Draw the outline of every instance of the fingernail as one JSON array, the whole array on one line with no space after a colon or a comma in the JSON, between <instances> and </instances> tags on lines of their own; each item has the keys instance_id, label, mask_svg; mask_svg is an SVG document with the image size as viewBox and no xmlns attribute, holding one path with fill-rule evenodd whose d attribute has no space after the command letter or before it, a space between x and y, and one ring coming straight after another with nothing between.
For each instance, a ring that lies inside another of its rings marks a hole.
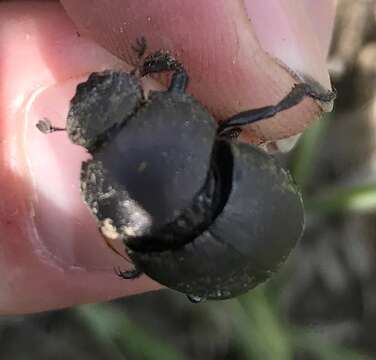
<instances>
[{"instance_id":1,"label":"fingernail","mask_svg":"<svg viewBox=\"0 0 376 360\"><path fill-rule=\"evenodd\" d=\"M273 57L279 60L294 72L301 76L310 77L314 79L318 82L326 89L331 89L330 82L326 64L326 50L327 44L322 43L322 36L318 36L317 30L312 24L311 14L307 13L307 8L304 1L278 0L258 1L246 0L245 3L248 16L255 31L262 48Z\"/></svg>"},{"instance_id":2,"label":"fingernail","mask_svg":"<svg viewBox=\"0 0 376 360\"><path fill-rule=\"evenodd\" d=\"M42 244L46 253L46 258L63 267L81 267L92 270L111 270L116 263L112 254L105 246L97 230L96 222L82 200L80 192L80 172L81 162L90 157L83 148L71 143L66 133L62 131L49 134L42 134L36 127L36 123L43 118L48 118L54 126L65 127L66 117L70 100L73 96L78 83L86 80L86 77L72 79L39 91L32 96L25 111L27 125L25 141L29 167L32 179L33 193L34 223L38 237Z\"/></svg>"}]
</instances>

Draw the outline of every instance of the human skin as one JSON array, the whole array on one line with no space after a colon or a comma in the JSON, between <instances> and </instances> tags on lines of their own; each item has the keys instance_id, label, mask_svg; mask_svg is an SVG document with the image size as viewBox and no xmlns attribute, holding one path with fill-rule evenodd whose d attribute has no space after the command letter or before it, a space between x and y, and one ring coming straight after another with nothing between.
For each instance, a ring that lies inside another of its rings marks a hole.
<instances>
[{"instance_id":1,"label":"human skin","mask_svg":"<svg viewBox=\"0 0 376 360\"><path fill-rule=\"evenodd\" d=\"M0 314L27 313L116 298L160 288L145 276L133 281L121 280L114 275L113 267L129 268L130 264L109 250L97 232L95 221L82 201L79 191L79 177L80 163L89 157L83 149L72 144L64 133L56 133L46 136L36 130L35 123L45 116L56 125L64 126L69 103L78 83L84 81L91 72L111 68L130 70L131 45L141 34L147 39L150 49L168 49L185 65L190 75L189 92L193 94L220 120L240 111L274 103L283 97L295 82L290 72L315 79L327 90L330 86L325 60L329 46L335 11L335 1L325 0L306 1L280 0L258 1L198 0L194 2L183 0L139 0L135 2L120 0L68 0L64 1L9 1L0 3L0 186L1 190L0 211L0 274ZM308 99L290 111L255 125L245 133L243 140L253 142L281 139L302 132L322 110L316 103ZM159 84L152 80L144 80L145 88L159 88Z\"/></svg>"}]
</instances>

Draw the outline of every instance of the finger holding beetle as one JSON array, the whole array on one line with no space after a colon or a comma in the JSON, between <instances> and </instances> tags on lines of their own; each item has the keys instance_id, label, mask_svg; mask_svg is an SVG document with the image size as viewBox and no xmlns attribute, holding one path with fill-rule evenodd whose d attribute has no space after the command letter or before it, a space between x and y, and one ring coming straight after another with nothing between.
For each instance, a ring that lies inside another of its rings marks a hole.
<instances>
[{"instance_id":1,"label":"finger holding beetle","mask_svg":"<svg viewBox=\"0 0 376 360\"><path fill-rule=\"evenodd\" d=\"M152 51L161 48L171 51L187 68L191 77L188 91L194 94L220 121L243 110L276 103L291 89L295 75L316 79L325 90L330 88L325 65L325 56L329 41L335 6L327 2L312 9L325 27L306 20L308 11L303 3L294 9L288 0L267 8L255 1L248 1L246 10L236 2L215 2L215 7L206 3L187 9L170 1L167 9L164 4L151 8L141 2L118 5L116 1L107 2L105 11L100 9L100 4L84 7L85 2L62 2L74 24L57 2L19 2L1 3L2 39L2 107L1 147L2 157L0 168L3 196L0 213L2 237L0 267L4 278L0 286L0 312L5 313L31 312L108 299L158 288L158 284L145 277L126 284L113 274L113 267L125 263L107 249L97 231L95 222L82 200L79 189L80 163L89 156L82 148L72 145L67 137L58 133L44 136L34 126L43 116L52 120L54 125L64 127L69 105L77 84L85 80L91 72L107 69L133 69L125 61L131 61L131 43L142 34L149 40ZM269 139L278 139L298 133L322 110L313 100L306 100L296 110L253 126L245 135L246 140L257 142ZM159 84L150 79L145 81L147 87L159 88ZM274 29L262 26L262 19L267 23L273 20ZM201 25L192 26L191 19Z\"/></svg>"},{"instance_id":2,"label":"finger holding beetle","mask_svg":"<svg viewBox=\"0 0 376 360\"><path fill-rule=\"evenodd\" d=\"M326 58L330 41L335 9L335 1L308 1L275 0L264 2L252 0L240 1L197 1L193 4L187 1L141 1L124 5L122 0L108 1L95 1L95 6L87 7L85 1L63 0L62 4L75 22L81 33L92 38L112 53L128 62L132 57L132 51L128 44L141 35L146 35L150 52L160 49L168 50L185 66L191 78L189 92L198 98L219 121L245 110L275 103L281 99L298 79L318 82L323 88L323 92L330 89L330 82L326 66ZM255 142L285 138L302 132L322 110L310 101L295 109L258 124L250 126L245 134L245 140ZM102 19L111 19L108 23Z\"/></svg>"}]
</instances>

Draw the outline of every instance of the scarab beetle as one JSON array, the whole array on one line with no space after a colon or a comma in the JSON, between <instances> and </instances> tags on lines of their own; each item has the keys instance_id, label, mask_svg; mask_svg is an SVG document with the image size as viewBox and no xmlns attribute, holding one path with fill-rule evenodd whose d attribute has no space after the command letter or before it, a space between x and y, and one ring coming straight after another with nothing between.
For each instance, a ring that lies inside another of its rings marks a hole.
<instances>
[{"instance_id":1,"label":"scarab beetle","mask_svg":"<svg viewBox=\"0 0 376 360\"><path fill-rule=\"evenodd\" d=\"M240 113L219 125L202 105L185 92L189 78L184 68L166 53L158 52L148 56L136 70L129 74L121 71L107 71L91 74L87 81L79 85L70 105L66 129L72 142L87 149L93 158L81 164L81 189L84 200L97 220L99 229L110 244L113 239L121 239L135 267L132 271L118 271L118 275L129 280L143 273L162 284L185 294L193 301L205 299L226 299L242 294L270 277L284 261L302 234L304 225L304 213L301 195L287 171L281 167L273 157L256 147L235 140L241 126L270 117L297 104L306 96L322 101L331 101L334 97L333 92L321 93L308 84L297 84L279 104ZM162 71L174 71L168 90L150 92L146 99L139 82L139 76ZM43 120L37 126L45 132L56 130Z\"/></svg>"}]
</instances>

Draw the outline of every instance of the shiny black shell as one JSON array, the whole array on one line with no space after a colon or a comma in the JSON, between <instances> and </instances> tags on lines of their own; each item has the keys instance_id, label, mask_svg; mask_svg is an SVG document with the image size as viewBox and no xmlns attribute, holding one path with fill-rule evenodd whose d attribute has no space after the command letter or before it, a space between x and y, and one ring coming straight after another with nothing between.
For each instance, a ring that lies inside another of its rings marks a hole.
<instances>
[{"instance_id":1,"label":"shiny black shell","mask_svg":"<svg viewBox=\"0 0 376 360\"><path fill-rule=\"evenodd\" d=\"M131 259L148 275L162 284L184 293L207 299L224 299L233 297L246 292L271 276L284 261L302 234L304 225L304 214L301 196L288 173L276 163L274 159L255 147L238 143L228 143L224 145L233 157L231 190L227 202L222 210L209 227L193 240L180 248L153 252L130 252Z\"/></svg>"},{"instance_id":2,"label":"shiny black shell","mask_svg":"<svg viewBox=\"0 0 376 360\"><path fill-rule=\"evenodd\" d=\"M136 79L127 73L107 72L93 74L87 83L79 86L71 104L67 126L68 133L73 142L87 148L92 155L92 159L83 163L81 174L81 189L85 201L98 221L98 226L103 235L112 239L121 239L137 269L163 285L197 298L224 299L242 294L268 278L283 262L302 234L304 223L304 214L301 196L289 174L279 165L275 159L256 147L219 137L215 120L194 98L184 93L173 91L152 92L146 100ZM127 88L123 95L123 87Z\"/></svg>"}]
</instances>

